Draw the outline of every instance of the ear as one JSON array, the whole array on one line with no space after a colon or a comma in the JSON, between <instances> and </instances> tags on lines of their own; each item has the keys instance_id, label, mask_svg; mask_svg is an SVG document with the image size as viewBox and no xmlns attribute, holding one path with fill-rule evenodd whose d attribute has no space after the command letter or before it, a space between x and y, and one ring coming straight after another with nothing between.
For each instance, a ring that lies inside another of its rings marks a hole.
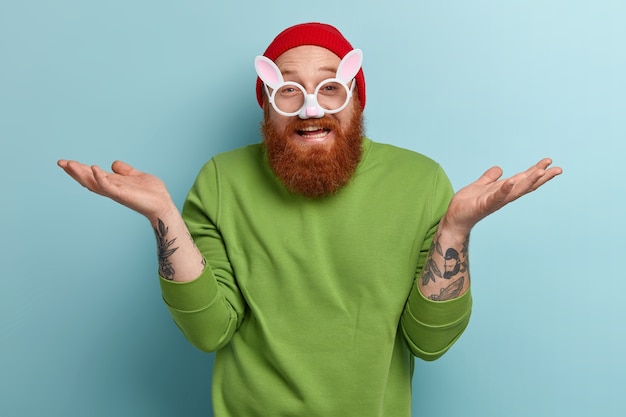
<instances>
[{"instance_id":1,"label":"ear","mask_svg":"<svg viewBox=\"0 0 626 417\"><path fill-rule=\"evenodd\" d=\"M257 74L264 83L271 88L274 88L280 84L284 81L281 73L279 69L273 61L266 57L262 56L257 56L254 61Z\"/></svg>"},{"instance_id":2,"label":"ear","mask_svg":"<svg viewBox=\"0 0 626 417\"><path fill-rule=\"evenodd\" d=\"M361 49L354 49L344 56L339 65L337 70L336 77L337 78L345 82L347 82L354 78L359 71L361 67L363 59L363 55Z\"/></svg>"}]
</instances>

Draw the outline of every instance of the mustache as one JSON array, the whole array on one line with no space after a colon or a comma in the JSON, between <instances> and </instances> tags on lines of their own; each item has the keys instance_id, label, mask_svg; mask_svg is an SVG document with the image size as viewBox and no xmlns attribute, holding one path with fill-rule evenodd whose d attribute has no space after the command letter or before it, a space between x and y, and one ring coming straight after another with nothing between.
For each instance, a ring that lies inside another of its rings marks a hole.
<instances>
[{"instance_id":1,"label":"mustache","mask_svg":"<svg viewBox=\"0 0 626 417\"><path fill-rule=\"evenodd\" d=\"M286 127L286 133L303 130L312 127L317 127L323 129L337 130L340 126L337 120L328 116L323 116L322 118L312 119L296 119L288 123Z\"/></svg>"}]
</instances>

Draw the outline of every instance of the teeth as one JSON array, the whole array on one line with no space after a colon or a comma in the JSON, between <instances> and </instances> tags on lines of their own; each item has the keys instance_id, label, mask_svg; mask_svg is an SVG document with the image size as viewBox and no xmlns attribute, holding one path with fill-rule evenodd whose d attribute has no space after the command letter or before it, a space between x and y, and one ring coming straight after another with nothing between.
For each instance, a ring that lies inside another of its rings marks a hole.
<instances>
[{"instance_id":1,"label":"teeth","mask_svg":"<svg viewBox=\"0 0 626 417\"><path fill-rule=\"evenodd\" d=\"M302 130L302 131L306 131L311 132L309 131L314 131L322 129L321 127L313 126L309 126L311 127L307 127L303 129Z\"/></svg>"}]
</instances>

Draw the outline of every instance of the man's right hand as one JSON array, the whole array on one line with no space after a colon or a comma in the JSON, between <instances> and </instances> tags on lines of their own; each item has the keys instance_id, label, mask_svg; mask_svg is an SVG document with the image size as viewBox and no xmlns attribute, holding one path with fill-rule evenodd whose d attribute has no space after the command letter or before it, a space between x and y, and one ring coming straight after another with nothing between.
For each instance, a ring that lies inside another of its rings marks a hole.
<instances>
[{"instance_id":1,"label":"man's right hand","mask_svg":"<svg viewBox=\"0 0 626 417\"><path fill-rule=\"evenodd\" d=\"M128 164L118 161L112 163L112 172L107 172L96 166L90 166L75 161L59 160L58 165L62 168L75 180L90 191L109 198L147 217L153 227L157 240L157 247L159 267L159 273L164 279L182 282L195 280L204 270L206 262L196 246L181 216L163 182L155 176L138 171Z\"/></svg>"},{"instance_id":2,"label":"man's right hand","mask_svg":"<svg viewBox=\"0 0 626 417\"><path fill-rule=\"evenodd\" d=\"M150 222L154 224L158 218L163 218L175 206L163 182L157 177L137 170L124 162L116 161L111 165L112 172L105 171L95 165L91 166L75 161L59 160L58 164L62 169L82 186L95 193L109 198L147 217Z\"/></svg>"}]
</instances>

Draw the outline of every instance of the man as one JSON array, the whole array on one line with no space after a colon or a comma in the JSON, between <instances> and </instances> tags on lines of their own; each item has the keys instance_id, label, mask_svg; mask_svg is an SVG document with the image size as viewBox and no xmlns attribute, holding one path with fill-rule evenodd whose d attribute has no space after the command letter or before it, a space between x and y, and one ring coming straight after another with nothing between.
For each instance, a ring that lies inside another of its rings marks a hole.
<instances>
[{"instance_id":1,"label":"man","mask_svg":"<svg viewBox=\"0 0 626 417\"><path fill-rule=\"evenodd\" d=\"M180 215L161 181L117 160L111 173L73 161L59 160L59 165L79 183L148 217L157 235L160 280L165 301L175 321L191 343L203 350L216 351L213 381L213 403L216 416L410 416L413 355L432 361L445 353L467 327L471 306L468 248L470 229L481 219L561 173L548 159L506 180L499 180L502 172L496 166L453 196L451 185L439 165L420 154L371 141L363 136L362 112L366 101L364 76L360 66L360 55L333 26L310 22L283 30L257 60L257 97L264 112L263 142L213 157L201 170Z\"/></svg>"}]
</instances>

